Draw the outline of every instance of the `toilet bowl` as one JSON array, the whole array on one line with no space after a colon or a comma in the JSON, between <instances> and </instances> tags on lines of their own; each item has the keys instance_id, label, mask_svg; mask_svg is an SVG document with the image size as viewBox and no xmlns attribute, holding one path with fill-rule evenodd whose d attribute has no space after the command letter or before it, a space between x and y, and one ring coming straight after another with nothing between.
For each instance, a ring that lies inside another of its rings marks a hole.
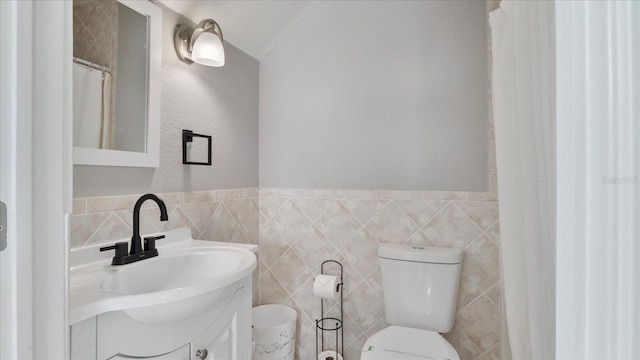
<instances>
[{"instance_id":1,"label":"toilet bowl","mask_svg":"<svg viewBox=\"0 0 640 360\"><path fill-rule=\"evenodd\" d=\"M390 326L371 336L365 343L362 349L361 360L402 360L439 359L460 360L459 356L451 344L450 344L438 333L433 331L397 326Z\"/></svg>"}]
</instances>

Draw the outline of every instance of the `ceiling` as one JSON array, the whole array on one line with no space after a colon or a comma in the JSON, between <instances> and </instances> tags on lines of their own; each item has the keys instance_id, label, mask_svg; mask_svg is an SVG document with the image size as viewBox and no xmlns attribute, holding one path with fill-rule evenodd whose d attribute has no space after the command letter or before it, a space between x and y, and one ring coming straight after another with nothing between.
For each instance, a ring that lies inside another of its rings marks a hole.
<instances>
[{"instance_id":1,"label":"ceiling","mask_svg":"<svg viewBox=\"0 0 640 360\"><path fill-rule=\"evenodd\" d=\"M222 29L225 42L228 42L260 61L287 35L290 30L294 27L311 11L318 1L306 1L256 0L252 1L242 0L235 1L221 0L158 0L163 4L175 11L185 16L196 23L203 19L209 18L218 22Z\"/></svg>"}]
</instances>

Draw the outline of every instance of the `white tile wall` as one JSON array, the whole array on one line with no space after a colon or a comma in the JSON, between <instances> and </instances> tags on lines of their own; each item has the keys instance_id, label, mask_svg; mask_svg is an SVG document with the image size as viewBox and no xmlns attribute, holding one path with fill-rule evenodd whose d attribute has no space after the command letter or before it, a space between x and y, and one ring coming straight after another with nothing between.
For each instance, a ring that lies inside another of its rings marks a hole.
<instances>
[{"instance_id":1,"label":"white tile wall","mask_svg":"<svg viewBox=\"0 0 640 360\"><path fill-rule=\"evenodd\" d=\"M260 244L259 268L254 277L254 305L271 303L288 304L299 312L296 359L313 359L315 350L315 333L314 320L319 317L319 301L312 296L312 282L323 260L332 259L340 261L345 267L344 309L345 313L345 354L349 360L359 358L361 346L368 337L386 326L377 254L378 243L385 242L463 247L465 252L456 323L453 331L446 336L464 359L499 359L500 310L499 255L500 242L497 204L492 193L363 190L269 189L256 189L241 189L207 192L157 194L167 203L169 222L159 222L159 210L153 202L146 202L141 212L141 233L150 233L186 226L191 228L194 238ZM131 237L132 209L138 195L75 199L71 225L71 248ZM337 314L335 306L329 313Z\"/></svg>"},{"instance_id":2,"label":"white tile wall","mask_svg":"<svg viewBox=\"0 0 640 360\"><path fill-rule=\"evenodd\" d=\"M359 359L361 346L369 336L386 326L377 253L378 244L384 242L464 247L465 256L455 329L446 336L458 351L462 359L499 359L500 310L498 206L495 193L364 190L261 189L259 198L260 220L260 304L281 303L294 307L299 313L299 326L296 350L298 359L314 359L315 337L314 319L319 318L319 301L312 297L312 282L323 260L332 259L340 261L345 267L344 309L345 313L345 354L349 360Z\"/></svg>"}]
</instances>

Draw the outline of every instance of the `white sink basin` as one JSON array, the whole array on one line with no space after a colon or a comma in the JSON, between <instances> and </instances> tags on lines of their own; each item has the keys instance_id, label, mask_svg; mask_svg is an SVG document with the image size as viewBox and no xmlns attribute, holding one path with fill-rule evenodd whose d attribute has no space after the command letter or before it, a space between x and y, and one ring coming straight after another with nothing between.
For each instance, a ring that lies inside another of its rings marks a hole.
<instances>
[{"instance_id":1,"label":"white sink basin","mask_svg":"<svg viewBox=\"0 0 640 360\"><path fill-rule=\"evenodd\" d=\"M88 261L71 268L70 288L70 323L74 324L102 313L121 310L131 317L143 323L160 323L172 321L202 312L216 302L225 301L237 290L236 283L251 276L257 262L254 253L246 249L255 249L256 245L230 244L226 243L192 240L188 229L177 229L166 232L167 238L163 245L158 247L159 256L130 264L117 266L109 265L110 259L96 249L88 248L71 254L72 263L77 263L84 259Z\"/></svg>"},{"instance_id":2,"label":"white sink basin","mask_svg":"<svg viewBox=\"0 0 640 360\"><path fill-rule=\"evenodd\" d=\"M217 283L224 283L227 278L232 277L236 273L251 265L255 258L253 254L248 251L234 248L214 247L207 249L198 248L174 255L163 255L127 265L119 266L113 266L107 270L108 275L99 283L99 290L108 293L131 295L184 290L194 290L190 288L204 287L211 289Z\"/></svg>"}]
</instances>

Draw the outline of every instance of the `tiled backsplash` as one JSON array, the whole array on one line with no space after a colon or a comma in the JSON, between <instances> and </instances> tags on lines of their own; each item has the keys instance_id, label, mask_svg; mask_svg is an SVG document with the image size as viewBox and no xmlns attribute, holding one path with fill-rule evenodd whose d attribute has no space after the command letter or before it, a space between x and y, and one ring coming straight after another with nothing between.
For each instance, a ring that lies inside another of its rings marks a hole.
<instances>
[{"instance_id":1,"label":"tiled backsplash","mask_svg":"<svg viewBox=\"0 0 640 360\"><path fill-rule=\"evenodd\" d=\"M315 319L319 318L320 301L312 296L313 277L318 274L321 262L327 259L339 260L345 268L344 307L344 332L345 358L351 360L359 359L362 345L369 336L386 326L377 253L378 244L382 242L418 244L464 248L463 272L459 296L455 327L446 337L457 350L462 359L500 359L500 327L499 238L498 207L495 192L481 193L457 192L270 189L261 189L259 198L260 218L260 304L277 303L286 304L299 310L298 335L296 346L297 359L313 359L315 350ZM334 315L339 308L335 307L329 312Z\"/></svg>"},{"instance_id":2,"label":"tiled backsplash","mask_svg":"<svg viewBox=\"0 0 640 360\"><path fill-rule=\"evenodd\" d=\"M161 222L159 209L153 201L145 202L141 211L140 230L141 234L153 233L183 227L191 228L193 238L196 239L258 244L257 189L239 189L202 192L157 194L166 204L169 217L168 222ZM133 207L139 195L83 198L75 198L73 204L73 214L70 222L71 230L70 249L90 244L103 243L121 238L130 238L132 233Z\"/></svg>"}]
</instances>

